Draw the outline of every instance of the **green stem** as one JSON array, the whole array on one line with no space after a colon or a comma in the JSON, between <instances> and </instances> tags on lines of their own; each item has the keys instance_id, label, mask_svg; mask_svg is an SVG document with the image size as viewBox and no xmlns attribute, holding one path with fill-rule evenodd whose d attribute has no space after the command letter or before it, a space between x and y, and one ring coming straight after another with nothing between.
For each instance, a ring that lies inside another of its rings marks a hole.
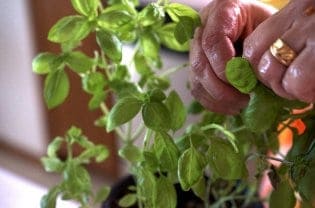
<instances>
[{"instance_id":1,"label":"green stem","mask_svg":"<svg viewBox=\"0 0 315 208\"><path fill-rule=\"evenodd\" d=\"M145 135L143 143L144 149L147 149L149 145L150 140L153 132L151 129L147 129Z\"/></svg>"},{"instance_id":2,"label":"green stem","mask_svg":"<svg viewBox=\"0 0 315 208\"><path fill-rule=\"evenodd\" d=\"M179 70L184 68L188 66L188 63L185 63L181 65L176 67L171 68L165 71L158 76L160 77L167 77L172 74L178 71Z\"/></svg>"}]
</instances>

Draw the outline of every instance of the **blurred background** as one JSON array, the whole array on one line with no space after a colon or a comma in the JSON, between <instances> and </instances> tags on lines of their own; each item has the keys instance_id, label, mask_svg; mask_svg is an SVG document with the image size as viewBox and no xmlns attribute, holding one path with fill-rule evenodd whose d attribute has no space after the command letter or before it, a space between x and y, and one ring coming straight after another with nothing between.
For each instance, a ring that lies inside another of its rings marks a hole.
<instances>
[{"instance_id":1,"label":"blurred background","mask_svg":"<svg viewBox=\"0 0 315 208\"><path fill-rule=\"evenodd\" d=\"M58 53L59 49L57 45L48 42L46 37L50 27L61 17L75 13L71 6L70 0L18 0L8 1L0 0L0 7L0 51L0 199L0 207L14 208L27 207L38 207L41 196L46 193L48 187L58 182L58 176L51 174L45 173L40 163L40 159L46 152L47 145L55 136L63 136L67 129L73 124L83 129L84 134L91 138L93 142L105 144L111 151L111 157L103 164L99 165L93 164L88 168L94 177L96 186L100 186L105 183L115 182L123 173L123 168L118 158L114 153L118 145L114 134L106 134L104 130L93 125L94 121L101 113L96 111L89 112L87 106L89 98L80 88L80 79L70 72L71 90L70 95L64 104L56 109L49 111L45 107L42 96L43 78L32 73L32 60L37 53L48 51ZM192 99L186 88L187 71L183 71L172 76L173 82L181 97L186 101ZM169 67L188 61L188 55L174 53L166 50L162 52L165 62L164 67ZM96 44L94 39L88 38L84 43L83 51L92 56ZM198 2L197 1L179 1L188 4L196 8L206 4L206 0ZM59 202L58 207L76 207L72 204ZM60 152L62 158L65 152ZM150 1L141 1L145 4Z\"/></svg>"}]
</instances>

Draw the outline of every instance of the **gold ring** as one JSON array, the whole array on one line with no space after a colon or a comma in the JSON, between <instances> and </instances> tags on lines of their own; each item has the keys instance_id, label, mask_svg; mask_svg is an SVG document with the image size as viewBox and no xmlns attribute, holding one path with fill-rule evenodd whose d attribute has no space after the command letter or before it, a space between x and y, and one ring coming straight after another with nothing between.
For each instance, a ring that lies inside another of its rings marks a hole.
<instances>
[{"instance_id":1,"label":"gold ring","mask_svg":"<svg viewBox=\"0 0 315 208\"><path fill-rule=\"evenodd\" d=\"M293 61L296 57L297 55L295 51L282 40L279 37L270 47L270 51L273 56L274 57L282 64L286 66L289 66Z\"/></svg>"}]
</instances>

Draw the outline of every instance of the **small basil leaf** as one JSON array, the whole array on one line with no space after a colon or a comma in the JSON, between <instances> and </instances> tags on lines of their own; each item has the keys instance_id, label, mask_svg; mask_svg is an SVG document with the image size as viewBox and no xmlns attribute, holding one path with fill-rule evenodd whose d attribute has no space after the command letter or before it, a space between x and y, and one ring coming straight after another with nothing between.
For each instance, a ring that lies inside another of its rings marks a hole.
<instances>
[{"instance_id":1,"label":"small basil leaf","mask_svg":"<svg viewBox=\"0 0 315 208\"><path fill-rule=\"evenodd\" d=\"M149 102L151 103L147 103L143 106L142 113L143 120L145 124L147 127L157 131L166 130L168 130L170 127L170 114L167 108L163 103L155 102Z\"/></svg>"},{"instance_id":2,"label":"small basil leaf","mask_svg":"<svg viewBox=\"0 0 315 208\"><path fill-rule=\"evenodd\" d=\"M187 41L183 44L179 43L179 42L175 37L175 29L177 32L178 33L180 28L179 28L178 24L174 23L167 23L169 24L165 24L158 32L158 34L162 44L168 48L173 50L181 52L185 52L189 50L189 42ZM176 34L178 35L180 34Z\"/></svg>"},{"instance_id":3,"label":"small basil leaf","mask_svg":"<svg viewBox=\"0 0 315 208\"><path fill-rule=\"evenodd\" d=\"M192 18L183 16L184 17L180 17L179 21L177 24L175 28L174 35L176 39L180 44L184 44L185 43L193 37L194 33L194 21Z\"/></svg>"},{"instance_id":4,"label":"small basil leaf","mask_svg":"<svg viewBox=\"0 0 315 208\"><path fill-rule=\"evenodd\" d=\"M92 99L89 101L88 106L90 110L94 110L100 107L101 103L104 102L107 96L107 93L103 91L99 91L95 93L94 92Z\"/></svg>"},{"instance_id":5,"label":"small basil leaf","mask_svg":"<svg viewBox=\"0 0 315 208\"><path fill-rule=\"evenodd\" d=\"M257 83L257 79L253 70L249 62L245 58L239 57L235 57L228 61L227 63L225 72L227 80L236 88L241 92L244 93L249 93L255 88Z\"/></svg>"},{"instance_id":6,"label":"small basil leaf","mask_svg":"<svg viewBox=\"0 0 315 208\"><path fill-rule=\"evenodd\" d=\"M122 44L121 42L116 35L108 31L102 30L98 31L97 30L96 36L98 45L99 45L106 55L107 56L112 60L115 62L120 62L122 58Z\"/></svg>"},{"instance_id":7,"label":"small basil leaf","mask_svg":"<svg viewBox=\"0 0 315 208\"><path fill-rule=\"evenodd\" d=\"M76 11L81 14L89 17L93 17L97 15L97 7L99 6L100 2L99 0L71 0L73 6Z\"/></svg>"},{"instance_id":8,"label":"small basil leaf","mask_svg":"<svg viewBox=\"0 0 315 208\"><path fill-rule=\"evenodd\" d=\"M245 125L248 129L254 132L260 133L265 131L271 127L275 122L277 118L280 109L278 100L276 96L268 89L262 85L257 85L254 90L251 94L249 103L242 113L242 118Z\"/></svg>"},{"instance_id":9,"label":"small basil leaf","mask_svg":"<svg viewBox=\"0 0 315 208\"><path fill-rule=\"evenodd\" d=\"M173 184L170 179L163 176L161 176L161 177L157 179L157 193L156 203L156 207L167 208L176 208L177 201L177 197L176 190Z\"/></svg>"},{"instance_id":10,"label":"small basil leaf","mask_svg":"<svg viewBox=\"0 0 315 208\"><path fill-rule=\"evenodd\" d=\"M166 100L166 106L167 106L170 113L171 121L171 129L175 131L182 127L185 121L186 121L186 117L187 115L185 106L178 94L174 91L172 91L169 95Z\"/></svg>"},{"instance_id":11,"label":"small basil leaf","mask_svg":"<svg viewBox=\"0 0 315 208\"><path fill-rule=\"evenodd\" d=\"M199 181L202 176L203 176L204 160L201 154L192 146L184 152L180 157L178 163L178 176L180 184L183 190L187 191L188 190Z\"/></svg>"},{"instance_id":12,"label":"small basil leaf","mask_svg":"<svg viewBox=\"0 0 315 208\"><path fill-rule=\"evenodd\" d=\"M46 74L57 69L61 63L60 61L58 62L58 57L57 55L48 52L42 53L41 53L34 58L32 62L33 73L34 72L38 74ZM58 64L56 63L60 63Z\"/></svg>"},{"instance_id":13,"label":"small basil leaf","mask_svg":"<svg viewBox=\"0 0 315 208\"><path fill-rule=\"evenodd\" d=\"M112 10L106 11L106 8L105 10L98 18L98 25L99 25L104 28L108 29L112 29L116 30L125 25L133 21L133 19L132 15L125 10Z\"/></svg>"},{"instance_id":14,"label":"small basil leaf","mask_svg":"<svg viewBox=\"0 0 315 208\"><path fill-rule=\"evenodd\" d=\"M60 137L56 137L48 146L47 149L47 153L48 157L57 157L57 153L60 148L62 143L64 139Z\"/></svg>"},{"instance_id":15,"label":"small basil leaf","mask_svg":"<svg viewBox=\"0 0 315 208\"><path fill-rule=\"evenodd\" d=\"M62 172L65 166L65 163L60 160L59 158L55 157L43 157L42 159L41 157L41 162L43 165L46 172L58 172L58 173Z\"/></svg>"},{"instance_id":16,"label":"small basil leaf","mask_svg":"<svg viewBox=\"0 0 315 208\"><path fill-rule=\"evenodd\" d=\"M64 102L68 95L69 94L70 86L68 77L64 70L59 70L48 74L45 81L44 92L44 97L47 105L49 109L53 108L59 105Z\"/></svg>"},{"instance_id":17,"label":"small basil leaf","mask_svg":"<svg viewBox=\"0 0 315 208\"><path fill-rule=\"evenodd\" d=\"M160 58L159 52L160 50L160 46L158 36L154 33L150 31L145 31L147 32L142 33L140 37L140 44L142 51L143 55L151 60L155 62L158 62Z\"/></svg>"},{"instance_id":18,"label":"small basil leaf","mask_svg":"<svg viewBox=\"0 0 315 208\"><path fill-rule=\"evenodd\" d=\"M138 14L138 21L140 25L146 27L151 25L160 23L164 20L165 14L163 8L156 3L152 3L148 5Z\"/></svg>"},{"instance_id":19,"label":"small basil leaf","mask_svg":"<svg viewBox=\"0 0 315 208\"><path fill-rule=\"evenodd\" d=\"M67 55L65 59L65 61L70 68L74 71L78 73L84 73L91 69L94 63L93 60L81 52L77 51L76 52L72 52Z\"/></svg>"},{"instance_id":20,"label":"small basil leaf","mask_svg":"<svg viewBox=\"0 0 315 208\"><path fill-rule=\"evenodd\" d=\"M105 78L103 74L99 72L94 72L92 73L87 74L82 78L82 82L83 88L84 90L89 93L94 94L98 92L103 91L104 88L106 84Z\"/></svg>"},{"instance_id":21,"label":"small basil leaf","mask_svg":"<svg viewBox=\"0 0 315 208\"><path fill-rule=\"evenodd\" d=\"M48 34L48 39L53 42L59 43L68 42L77 42L83 39L88 35L91 30L91 27L87 19L81 16L68 16L59 20L50 30Z\"/></svg>"},{"instance_id":22,"label":"small basil leaf","mask_svg":"<svg viewBox=\"0 0 315 208\"><path fill-rule=\"evenodd\" d=\"M136 98L132 97L126 97L119 100L118 101L113 107L109 113L108 118L107 127L107 131L111 131L118 126L123 124L129 121L137 115L140 110L142 105L142 101Z\"/></svg>"},{"instance_id":23,"label":"small basil leaf","mask_svg":"<svg viewBox=\"0 0 315 208\"><path fill-rule=\"evenodd\" d=\"M199 16L197 11L196 11L190 7L182 4L176 3L172 3L166 6L166 10L169 15L174 22L178 22L180 17L189 17L193 19L195 23L194 22L195 26L199 26L201 23Z\"/></svg>"},{"instance_id":24,"label":"small basil leaf","mask_svg":"<svg viewBox=\"0 0 315 208\"><path fill-rule=\"evenodd\" d=\"M60 186L56 186L52 188L51 188L49 192L41 198L40 205L41 208L55 208L56 206L57 198L58 196L61 192L62 191Z\"/></svg>"},{"instance_id":25,"label":"small basil leaf","mask_svg":"<svg viewBox=\"0 0 315 208\"><path fill-rule=\"evenodd\" d=\"M139 148L132 144L127 144L121 148L118 153L120 157L133 163L139 162L142 156L142 154Z\"/></svg>"}]
</instances>

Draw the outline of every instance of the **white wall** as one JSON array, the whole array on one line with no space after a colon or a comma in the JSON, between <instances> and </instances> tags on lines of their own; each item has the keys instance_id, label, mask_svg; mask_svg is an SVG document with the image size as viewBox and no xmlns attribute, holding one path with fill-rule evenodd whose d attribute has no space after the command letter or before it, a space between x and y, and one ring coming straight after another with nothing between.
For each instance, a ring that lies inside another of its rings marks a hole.
<instances>
[{"instance_id":1,"label":"white wall","mask_svg":"<svg viewBox=\"0 0 315 208\"><path fill-rule=\"evenodd\" d=\"M46 127L44 123L43 107L41 99L41 93L39 87L38 77L32 73L31 64L34 53L32 38L32 29L29 17L27 6L28 1L22 0L2 0L0 3L1 12L0 13L0 139L9 144L21 148L34 155L42 155L46 146L45 141L47 141L46 136Z\"/></svg>"}]
</instances>

